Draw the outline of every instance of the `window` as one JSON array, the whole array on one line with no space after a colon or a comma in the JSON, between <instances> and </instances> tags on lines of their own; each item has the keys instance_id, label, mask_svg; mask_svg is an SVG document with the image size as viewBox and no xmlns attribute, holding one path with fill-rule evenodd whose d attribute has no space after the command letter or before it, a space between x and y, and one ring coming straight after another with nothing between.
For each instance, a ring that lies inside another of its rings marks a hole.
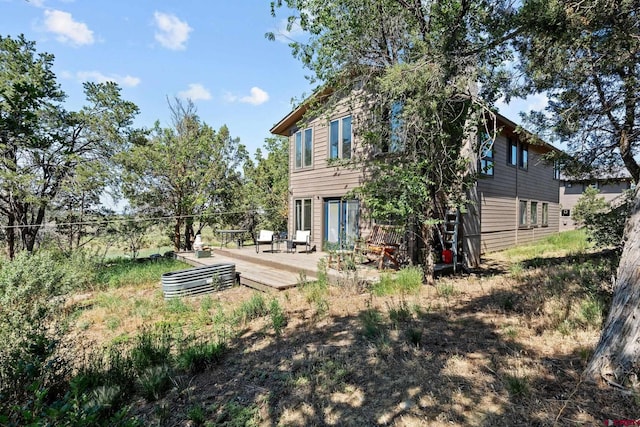
<instances>
[{"instance_id":1,"label":"window","mask_svg":"<svg viewBox=\"0 0 640 427\"><path fill-rule=\"evenodd\" d=\"M553 176L554 180L560 180L561 176L561 172L562 166L560 162L561 161L555 160L554 163L554 167Z\"/></svg>"},{"instance_id":2,"label":"window","mask_svg":"<svg viewBox=\"0 0 640 427\"><path fill-rule=\"evenodd\" d=\"M351 115L337 120L330 121L329 141L330 139L329 150L329 158L334 159L342 158L343 159L350 159L351 157L352 142L351 121Z\"/></svg>"},{"instance_id":3,"label":"window","mask_svg":"<svg viewBox=\"0 0 640 427\"><path fill-rule=\"evenodd\" d=\"M312 165L312 150L313 146L312 141L312 128L308 128L303 131L298 131L295 135L295 168L299 168L308 167Z\"/></svg>"},{"instance_id":4,"label":"window","mask_svg":"<svg viewBox=\"0 0 640 427\"><path fill-rule=\"evenodd\" d=\"M383 141L382 148L383 152L387 152L392 153L401 151L403 147L403 138L402 134L403 130L402 114L403 106L402 102L397 101L392 103L391 108L386 112L389 123L389 141Z\"/></svg>"},{"instance_id":5,"label":"window","mask_svg":"<svg viewBox=\"0 0 640 427\"><path fill-rule=\"evenodd\" d=\"M295 203L295 230L311 230L311 199L296 199L294 205Z\"/></svg>"},{"instance_id":6,"label":"window","mask_svg":"<svg viewBox=\"0 0 640 427\"><path fill-rule=\"evenodd\" d=\"M517 158L518 156L517 145L517 141L514 140L510 138L508 140L508 152L507 154L508 164L512 166L517 166L518 162Z\"/></svg>"},{"instance_id":7,"label":"window","mask_svg":"<svg viewBox=\"0 0 640 427\"><path fill-rule=\"evenodd\" d=\"M548 203L542 203L542 219L541 217L542 226L548 226Z\"/></svg>"},{"instance_id":8,"label":"window","mask_svg":"<svg viewBox=\"0 0 640 427\"><path fill-rule=\"evenodd\" d=\"M537 225L538 222L537 219L538 214L537 209L537 204L539 203L531 201L530 206L530 224L533 225Z\"/></svg>"},{"instance_id":9,"label":"window","mask_svg":"<svg viewBox=\"0 0 640 427\"><path fill-rule=\"evenodd\" d=\"M520 143L520 147L519 160L518 166L523 169L527 169L528 167L528 146L525 144Z\"/></svg>"},{"instance_id":10,"label":"window","mask_svg":"<svg viewBox=\"0 0 640 427\"><path fill-rule=\"evenodd\" d=\"M494 176L494 161L493 144L493 140L486 134L481 135L481 152L479 170L481 174L488 176Z\"/></svg>"},{"instance_id":11,"label":"window","mask_svg":"<svg viewBox=\"0 0 640 427\"><path fill-rule=\"evenodd\" d=\"M522 199L519 203L519 226L526 226L527 224L527 201L522 201Z\"/></svg>"}]
</instances>

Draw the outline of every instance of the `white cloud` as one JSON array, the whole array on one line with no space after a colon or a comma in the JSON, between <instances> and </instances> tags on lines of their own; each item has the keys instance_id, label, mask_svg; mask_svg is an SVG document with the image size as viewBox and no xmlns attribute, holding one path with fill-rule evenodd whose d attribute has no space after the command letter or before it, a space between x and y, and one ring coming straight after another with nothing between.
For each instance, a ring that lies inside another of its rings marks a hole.
<instances>
[{"instance_id":1,"label":"white cloud","mask_svg":"<svg viewBox=\"0 0 640 427\"><path fill-rule=\"evenodd\" d=\"M79 46L93 44L94 42L93 32L88 28L86 24L80 22L74 21L72 15L69 13L57 10L44 10L46 30L57 35L58 41L65 43L69 42L73 45Z\"/></svg>"},{"instance_id":2,"label":"white cloud","mask_svg":"<svg viewBox=\"0 0 640 427\"><path fill-rule=\"evenodd\" d=\"M155 11L154 15L155 23L158 30L155 34L155 39L163 46L172 50L183 50L186 48L185 44L189 37L189 33L193 30L186 21L182 21L178 18L176 16Z\"/></svg>"},{"instance_id":3,"label":"white cloud","mask_svg":"<svg viewBox=\"0 0 640 427\"><path fill-rule=\"evenodd\" d=\"M134 87L138 85L142 80L139 78L127 75L128 76L112 75L108 76L98 71L81 71L76 74L77 78L82 81L94 81L100 83L104 83L110 81L114 82L121 86Z\"/></svg>"},{"instance_id":4,"label":"white cloud","mask_svg":"<svg viewBox=\"0 0 640 427\"><path fill-rule=\"evenodd\" d=\"M190 99L191 101L204 100L210 100L211 96L210 92L201 84L193 83L195 84L189 84L189 89L182 91L178 93L178 97L184 99Z\"/></svg>"},{"instance_id":5,"label":"white cloud","mask_svg":"<svg viewBox=\"0 0 640 427\"><path fill-rule=\"evenodd\" d=\"M45 0L28 0L28 3L35 7L39 8L43 8Z\"/></svg>"},{"instance_id":6,"label":"white cloud","mask_svg":"<svg viewBox=\"0 0 640 427\"><path fill-rule=\"evenodd\" d=\"M225 95L225 99L230 102L237 102L246 103L254 105L261 105L269 100L269 96L267 92L257 87L252 87L250 90L250 95L246 96L239 97L229 93Z\"/></svg>"}]
</instances>

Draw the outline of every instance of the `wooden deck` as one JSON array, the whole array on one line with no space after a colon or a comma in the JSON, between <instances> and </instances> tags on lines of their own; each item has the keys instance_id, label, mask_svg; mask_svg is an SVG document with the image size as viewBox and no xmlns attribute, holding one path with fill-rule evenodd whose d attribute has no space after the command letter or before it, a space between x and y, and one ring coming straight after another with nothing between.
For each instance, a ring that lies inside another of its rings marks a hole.
<instances>
[{"instance_id":1,"label":"wooden deck","mask_svg":"<svg viewBox=\"0 0 640 427\"><path fill-rule=\"evenodd\" d=\"M267 246L262 245L258 254L253 246L245 246L241 248L211 248L211 257L197 258L194 252L180 252L176 254L177 258L193 266L203 266L221 263L232 263L236 265L236 273L239 273L240 284L264 291L280 291L294 287L306 279L313 280L317 279L318 263L328 257L328 253L320 252L303 253L305 252L289 253L284 250L270 252ZM358 266L358 277L363 280L373 281L379 279L380 272L372 266ZM344 277L347 273L328 268L329 280L336 281Z\"/></svg>"}]
</instances>

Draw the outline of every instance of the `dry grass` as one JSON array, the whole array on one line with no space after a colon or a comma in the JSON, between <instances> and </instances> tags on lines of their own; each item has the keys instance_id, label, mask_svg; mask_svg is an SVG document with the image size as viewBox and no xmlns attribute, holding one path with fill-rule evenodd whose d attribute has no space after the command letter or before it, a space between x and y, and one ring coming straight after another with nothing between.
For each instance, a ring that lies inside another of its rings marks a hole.
<instances>
[{"instance_id":1,"label":"dry grass","mask_svg":"<svg viewBox=\"0 0 640 427\"><path fill-rule=\"evenodd\" d=\"M512 260L503 254L488 260L485 269L468 276L439 279L435 287L425 286L413 294L379 296L356 287L329 287L325 289L294 289L275 295L288 321L280 335L275 334L266 317L232 325L234 330L227 354L221 365L176 382L176 386L164 399L151 403L139 399L131 410L148 424L163 425L281 425L296 426L319 425L469 426L518 425L602 425L605 419L636 419L640 410L634 399L581 381L581 373L598 338L601 315L587 302L606 297L609 272L601 257L580 256L567 263L565 257L574 255L556 253L549 260L518 258L520 268L512 269ZM254 292L245 288L233 288L211 296L184 300L184 308L167 305L156 288L120 288L110 296L92 295L94 303L75 318L75 340L83 336L97 343L133 334L143 325L165 322L205 335L213 333ZM117 327L108 327L110 315L120 319Z\"/></svg>"}]
</instances>

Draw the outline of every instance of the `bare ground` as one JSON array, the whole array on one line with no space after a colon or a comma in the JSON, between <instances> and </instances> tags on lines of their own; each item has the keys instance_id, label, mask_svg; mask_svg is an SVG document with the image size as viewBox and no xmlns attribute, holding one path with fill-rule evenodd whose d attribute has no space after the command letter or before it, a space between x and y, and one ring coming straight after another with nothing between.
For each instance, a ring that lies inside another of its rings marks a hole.
<instances>
[{"instance_id":1,"label":"bare ground","mask_svg":"<svg viewBox=\"0 0 640 427\"><path fill-rule=\"evenodd\" d=\"M193 416L193 408L200 408L205 421L212 425L306 426L311 425L364 426L373 425L413 426L451 425L456 426L604 425L604 421L640 418L640 399L633 395L582 381L581 373L599 336L599 328L578 320L578 298L584 278L568 272L565 259L511 273L507 262L495 257L474 274L439 279L435 287L425 285L418 294L379 297L353 286L331 287L322 308L299 288L275 295L289 322L278 337L267 317L248 322L234 339L221 363L193 376L175 377L175 388L162 400L151 403L141 399L133 403L132 413L143 418L148 425L196 425L203 418ZM234 306L251 297L253 290L235 287L214 296L226 306ZM103 341L110 334L96 321L80 333L93 341ZM125 322L121 328L135 330L141 322ZM138 290L151 298L160 298L156 290Z\"/></svg>"}]
</instances>

